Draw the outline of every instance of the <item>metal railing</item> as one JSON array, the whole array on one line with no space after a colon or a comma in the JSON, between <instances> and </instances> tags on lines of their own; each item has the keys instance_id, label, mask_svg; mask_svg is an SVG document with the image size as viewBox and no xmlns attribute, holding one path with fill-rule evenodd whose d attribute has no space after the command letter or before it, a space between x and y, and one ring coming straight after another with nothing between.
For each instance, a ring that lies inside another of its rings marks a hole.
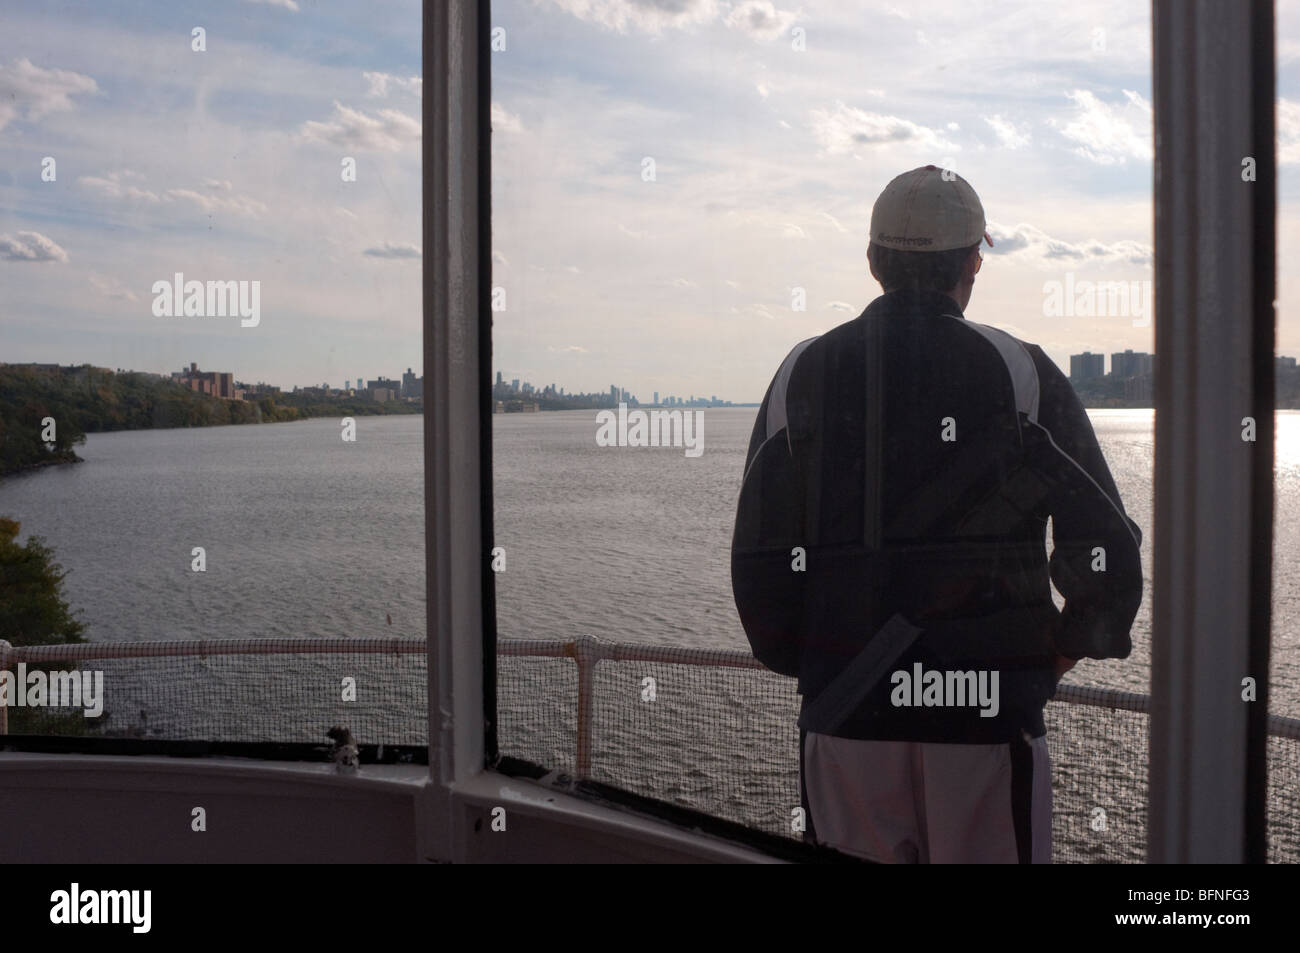
<instances>
[{"instance_id":1,"label":"metal railing","mask_svg":"<svg viewBox=\"0 0 1300 953\"><path fill-rule=\"evenodd\" d=\"M21 663L75 662L102 659L240 656L288 654L370 654L419 655L428 651L425 639L359 638L256 639L104 642L16 647L0 639L0 671ZM602 661L638 661L768 671L749 652L610 642L586 635L569 640L499 639L496 647L500 656L574 659L578 670L578 771L580 778L589 775L591 765L594 676L596 666ZM1053 701L1149 714L1150 695L1061 682ZM1269 736L1300 740L1300 718L1269 715ZM6 733L7 708L0 704L0 734Z\"/></svg>"},{"instance_id":2,"label":"metal railing","mask_svg":"<svg viewBox=\"0 0 1300 953\"><path fill-rule=\"evenodd\" d=\"M0 672L19 663L44 664L114 659L280 655L425 655L428 646L424 639L363 638L253 639L200 641L108 642L37 646L12 646L0 639ZM642 662L771 673L746 651L701 649L608 642L588 635L567 640L499 639L497 650L502 657L571 659L577 667L575 776L579 779L592 779L596 723L596 671L602 662ZM1149 715L1151 699L1148 695L1063 683L1058 688L1053 702ZM1269 734L1280 739L1300 740L1300 719L1270 715ZM0 734L7 734L8 707L0 704Z\"/></svg>"}]
</instances>

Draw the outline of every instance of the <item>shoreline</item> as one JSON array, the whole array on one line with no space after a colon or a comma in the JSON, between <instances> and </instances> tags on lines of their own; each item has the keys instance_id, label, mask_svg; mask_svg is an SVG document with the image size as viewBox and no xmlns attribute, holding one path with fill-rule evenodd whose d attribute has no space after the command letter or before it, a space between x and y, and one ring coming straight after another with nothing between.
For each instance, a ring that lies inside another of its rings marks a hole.
<instances>
[{"instance_id":1,"label":"shoreline","mask_svg":"<svg viewBox=\"0 0 1300 953\"><path fill-rule=\"evenodd\" d=\"M71 455L71 459L49 459L29 464L13 469L0 471L0 480L8 477L30 472L48 467L81 463L85 462L83 458L76 455L74 451L68 451Z\"/></svg>"}]
</instances>

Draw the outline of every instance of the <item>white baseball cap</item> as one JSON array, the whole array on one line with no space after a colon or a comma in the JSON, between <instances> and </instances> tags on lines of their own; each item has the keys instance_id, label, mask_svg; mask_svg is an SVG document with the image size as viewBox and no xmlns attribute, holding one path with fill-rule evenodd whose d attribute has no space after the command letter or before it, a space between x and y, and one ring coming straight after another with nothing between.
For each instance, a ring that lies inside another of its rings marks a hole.
<instances>
[{"instance_id":1,"label":"white baseball cap","mask_svg":"<svg viewBox=\"0 0 1300 953\"><path fill-rule=\"evenodd\" d=\"M979 198L969 183L954 172L928 165L899 175L888 184L875 202L870 223L870 241L881 246L898 250L935 252L969 247L984 239L991 247L993 243L987 231L984 211Z\"/></svg>"}]
</instances>

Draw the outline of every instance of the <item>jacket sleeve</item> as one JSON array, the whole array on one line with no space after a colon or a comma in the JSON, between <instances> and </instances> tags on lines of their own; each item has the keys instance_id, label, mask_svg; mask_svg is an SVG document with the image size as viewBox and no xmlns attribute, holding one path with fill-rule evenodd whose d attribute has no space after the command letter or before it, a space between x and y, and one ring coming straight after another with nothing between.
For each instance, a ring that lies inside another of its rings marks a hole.
<instances>
[{"instance_id":1,"label":"jacket sleeve","mask_svg":"<svg viewBox=\"0 0 1300 953\"><path fill-rule=\"evenodd\" d=\"M1027 345L1039 374L1040 396L1038 423L1045 436L1058 479L1049 503L1054 547L1049 563L1051 579L1065 600L1054 642L1058 653L1071 658L1125 658L1131 651L1130 627L1141 603L1143 584L1140 550L1141 529L1127 516L1086 412L1067 378L1038 346Z\"/></svg>"},{"instance_id":2,"label":"jacket sleeve","mask_svg":"<svg viewBox=\"0 0 1300 953\"><path fill-rule=\"evenodd\" d=\"M771 670L787 676L798 676L801 662L805 572L795 570L795 547L804 545L804 486L790 451L787 427L784 423L784 390L790 375L778 372L759 410L749 444L738 504L731 550L731 576L737 611L755 657Z\"/></svg>"}]
</instances>

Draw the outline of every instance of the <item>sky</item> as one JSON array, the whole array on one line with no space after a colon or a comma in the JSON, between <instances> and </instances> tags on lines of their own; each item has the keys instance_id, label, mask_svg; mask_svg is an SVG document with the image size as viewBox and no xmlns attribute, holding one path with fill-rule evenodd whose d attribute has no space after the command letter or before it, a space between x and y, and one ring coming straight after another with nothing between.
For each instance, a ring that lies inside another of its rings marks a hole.
<instances>
[{"instance_id":1,"label":"sky","mask_svg":"<svg viewBox=\"0 0 1300 953\"><path fill-rule=\"evenodd\" d=\"M878 293L865 260L872 202L894 175L931 162L962 174L982 197L992 238L966 315L1039 344L1068 372L1070 353L1152 349L1152 328L1139 313L1051 314L1049 287L1129 281L1145 296L1153 273L1150 3L790 2L778 0L514 0L493 4L492 80L494 372L571 391L606 391L613 383L648 401L654 392L756 402L793 344L857 316ZM189 364L288 387L420 372L420 40L419 3L232 0L224 3L0 2L0 360L81 363L164 372ZM1279 353L1300 353L1300 247L1300 2L1279 3ZM259 280L261 321L244 328L238 318L155 316L153 284L181 272L189 280ZM47 157L55 159L55 181L41 176ZM343 181L346 160L355 160L356 181Z\"/></svg>"}]
</instances>

